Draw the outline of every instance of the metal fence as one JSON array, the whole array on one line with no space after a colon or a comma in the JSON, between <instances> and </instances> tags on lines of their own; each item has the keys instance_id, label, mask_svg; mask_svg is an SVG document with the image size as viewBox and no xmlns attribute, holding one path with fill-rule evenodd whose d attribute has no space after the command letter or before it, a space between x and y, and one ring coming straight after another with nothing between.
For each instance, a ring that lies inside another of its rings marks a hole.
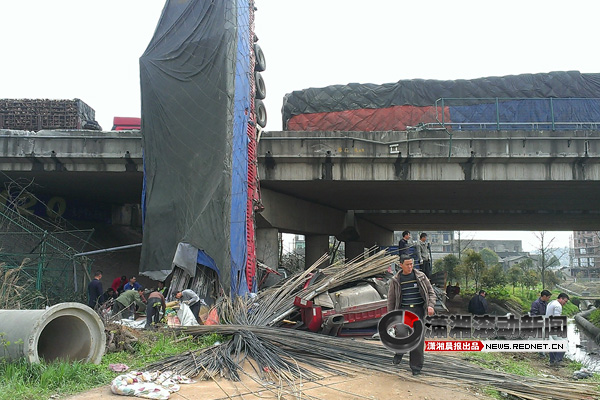
<instances>
[{"instance_id":1,"label":"metal fence","mask_svg":"<svg viewBox=\"0 0 600 400\"><path fill-rule=\"evenodd\" d=\"M458 130L561 130L596 129L600 128L600 98L439 98L434 105L436 112L436 123L425 124L428 128L443 127L447 129Z\"/></svg>"},{"instance_id":2,"label":"metal fence","mask_svg":"<svg viewBox=\"0 0 600 400\"><path fill-rule=\"evenodd\" d=\"M23 213L17 208L13 208L5 204L0 204L0 264L4 268L14 268L21 267L22 283L26 290L35 290L50 304L65 301L85 301L87 283L91 280L90 271L92 260L86 257L75 257L87 244L94 230L63 230L55 225L39 220L33 221L34 216Z\"/></svg>"}]
</instances>

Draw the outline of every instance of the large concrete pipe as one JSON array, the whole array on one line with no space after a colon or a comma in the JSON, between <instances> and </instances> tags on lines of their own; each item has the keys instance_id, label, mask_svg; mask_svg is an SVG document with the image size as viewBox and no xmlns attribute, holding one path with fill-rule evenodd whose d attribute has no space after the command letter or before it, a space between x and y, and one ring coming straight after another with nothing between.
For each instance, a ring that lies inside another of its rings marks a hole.
<instances>
[{"instance_id":1,"label":"large concrete pipe","mask_svg":"<svg viewBox=\"0 0 600 400\"><path fill-rule=\"evenodd\" d=\"M0 333L5 341L11 342L5 348L5 357L12 360L25 358L32 363L39 362L41 358L46 361L61 360L100 363L105 349L106 338L103 324L98 315L89 307L79 303L70 302L58 304L44 310L0 310Z\"/></svg>"}]
</instances>

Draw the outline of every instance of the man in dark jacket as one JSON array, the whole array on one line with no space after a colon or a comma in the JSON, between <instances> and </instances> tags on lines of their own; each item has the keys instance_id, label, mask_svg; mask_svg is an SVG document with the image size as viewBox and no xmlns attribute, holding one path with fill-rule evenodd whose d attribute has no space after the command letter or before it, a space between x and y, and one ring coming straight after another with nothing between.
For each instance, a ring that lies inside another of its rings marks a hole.
<instances>
[{"instance_id":1,"label":"man in dark jacket","mask_svg":"<svg viewBox=\"0 0 600 400\"><path fill-rule=\"evenodd\" d=\"M411 247L410 243L409 242L411 235L410 231L403 231L402 234L402 239L400 239L398 247L398 251L399 255L400 256L404 254L406 255L410 255Z\"/></svg>"},{"instance_id":2,"label":"man in dark jacket","mask_svg":"<svg viewBox=\"0 0 600 400\"><path fill-rule=\"evenodd\" d=\"M551 296L551 292L544 289L541 293L540 297L532 303L530 311L530 316L534 316L538 315L545 316L546 312L547 306Z\"/></svg>"},{"instance_id":3,"label":"man in dark jacket","mask_svg":"<svg viewBox=\"0 0 600 400\"><path fill-rule=\"evenodd\" d=\"M431 284L424 273L418 270L413 270L414 260L406 255L400 255L400 264L401 270L391 279L388 293L387 306L388 312L395 310L407 310L417 315L420 319L424 319L425 313L430 316L434 314L434 308L436 300L436 294ZM409 364L412 371L413 375L419 375L423 366L424 360L424 340L418 346L409 353L410 357ZM403 357L403 353L394 355L393 364L399 364Z\"/></svg>"},{"instance_id":4,"label":"man in dark jacket","mask_svg":"<svg viewBox=\"0 0 600 400\"><path fill-rule=\"evenodd\" d=\"M103 289L102 284L100 281L102 277L102 271L99 270L95 272L94 278L88 285L88 307L95 308L98 302L98 300L103 294Z\"/></svg>"},{"instance_id":5,"label":"man in dark jacket","mask_svg":"<svg viewBox=\"0 0 600 400\"><path fill-rule=\"evenodd\" d=\"M468 307L469 312L475 315L485 315L488 311L488 304L486 300L486 293L484 290L480 290L478 294L474 296L470 301Z\"/></svg>"}]
</instances>

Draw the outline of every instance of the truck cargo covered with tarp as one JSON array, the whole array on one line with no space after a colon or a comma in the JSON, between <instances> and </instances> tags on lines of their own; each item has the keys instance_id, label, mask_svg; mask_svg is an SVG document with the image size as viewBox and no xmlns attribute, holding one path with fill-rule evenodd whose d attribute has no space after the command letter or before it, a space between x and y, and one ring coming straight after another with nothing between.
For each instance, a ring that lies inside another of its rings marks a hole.
<instances>
[{"instance_id":1,"label":"truck cargo covered with tarp","mask_svg":"<svg viewBox=\"0 0 600 400\"><path fill-rule=\"evenodd\" d=\"M247 127L251 117L249 112L251 91L249 14L250 6L247 0L202 1L198 0L167 0L153 38L140 61L144 163L143 222L144 226L140 273L158 280L165 279L176 263L194 276L196 262L216 270L225 293L242 294L248 291L245 268L247 252L246 211L248 198L247 179L248 170Z\"/></svg>"},{"instance_id":2,"label":"truck cargo covered with tarp","mask_svg":"<svg viewBox=\"0 0 600 400\"><path fill-rule=\"evenodd\" d=\"M582 73L575 71L569 71L481 78L469 80L404 80L383 85L353 83L346 85L334 85L323 88L311 88L286 94L283 103L283 126L285 130L312 131L371 131L404 130L424 124L436 124L451 129L554 129L558 130L596 128L600 125L600 74Z\"/></svg>"}]
</instances>

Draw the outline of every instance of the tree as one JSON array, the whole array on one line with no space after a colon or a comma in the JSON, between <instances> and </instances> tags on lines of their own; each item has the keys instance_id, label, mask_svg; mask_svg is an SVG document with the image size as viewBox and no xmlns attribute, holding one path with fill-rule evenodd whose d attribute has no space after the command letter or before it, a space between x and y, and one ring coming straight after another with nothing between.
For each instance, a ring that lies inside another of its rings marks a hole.
<instances>
[{"instance_id":1,"label":"tree","mask_svg":"<svg viewBox=\"0 0 600 400\"><path fill-rule=\"evenodd\" d=\"M523 279L523 284L526 288L531 289L535 287L539 281L539 276L537 272L533 270L529 270L524 274Z\"/></svg>"},{"instance_id":2,"label":"tree","mask_svg":"<svg viewBox=\"0 0 600 400\"><path fill-rule=\"evenodd\" d=\"M461 238L461 231L458 231L457 238L458 252L458 257L457 257L460 263L462 260L462 255L468 250L470 245L472 244L473 238L473 237L463 240Z\"/></svg>"},{"instance_id":3,"label":"tree","mask_svg":"<svg viewBox=\"0 0 600 400\"><path fill-rule=\"evenodd\" d=\"M486 266L480 254L472 250L468 250L463 263L467 269L473 277L475 281L475 289L478 290L479 288L479 283L486 268Z\"/></svg>"},{"instance_id":4,"label":"tree","mask_svg":"<svg viewBox=\"0 0 600 400\"><path fill-rule=\"evenodd\" d=\"M535 234L535 235L539 242L538 252L539 256L537 267L541 277L542 281L542 287L545 288L546 286L546 278L547 276L546 271L553 266L560 265L560 258L565 254L560 254L558 258L554 253L558 250L552 247L555 238L548 239L546 232L542 231Z\"/></svg>"},{"instance_id":5,"label":"tree","mask_svg":"<svg viewBox=\"0 0 600 400\"><path fill-rule=\"evenodd\" d=\"M456 275L456 279L464 277L465 281L465 288L468 287L469 282L469 278L471 275L471 273L469 269L464 263L460 263L460 264L456 266L454 270Z\"/></svg>"},{"instance_id":6,"label":"tree","mask_svg":"<svg viewBox=\"0 0 600 400\"><path fill-rule=\"evenodd\" d=\"M522 281L524 275L523 270L516 265L514 265L508 270L508 274L507 277L513 288L513 293L514 295L516 285Z\"/></svg>"},{"instance_id":7,"label":"tree","mask_svg":"<svg viewBox=\"0 0 600 400\"><path fill-rule=\"evenodd\" d=\"M456 267L460 264L458 259L454 254L449 254L442 259L438 260L434 263L434 270L446 272L447 281L451 282L457 279L457 274Z\"/></svg>"},{"instance_id":8,"label":"tree","mask_svg":"<svg viewBox=\"0 0 600 400\"><path fill-rule=\"evenodd\" d=\"M507 277L503 270L502 266L496 263L497 264L493 265L485 270L482 275L482 285L487 288L491 288L500 286L504 286L507 282Z\"/></svg>"},{"instance_id":9,"label":"tree","mask_svg":"<svg viewBox=\"0 0 600 400\"><path fill-rule=\"evenodd\" d=\"M558 284L560 283L560 280L557 275L553 271L549 270L545 272L545 277L544 282L545 280L547 286L543 287L551 290Z\"/></svg>"},{"instance_id":10,"label":"tree","mask_svg":"<svg viewBox=\"0 0 600 400\"><path fill-rule=\"evenodd\" d=\"M499 256L492 250L488 248L483 248L485 249L481 250L479 254L480 254L486 266L489 267L493 266L499 263Z\"/></svg>"},{"instance_id":11,"label":"tree","mask_svg":"<svg viewBox=\"0 0 600 400\"><path fill-rule=\"evenodd\" d=\"M524 274L533 268L533 261L531 258L527 258L517 264L515 265L520 268Z\"/></svg>"}]
</instances>

